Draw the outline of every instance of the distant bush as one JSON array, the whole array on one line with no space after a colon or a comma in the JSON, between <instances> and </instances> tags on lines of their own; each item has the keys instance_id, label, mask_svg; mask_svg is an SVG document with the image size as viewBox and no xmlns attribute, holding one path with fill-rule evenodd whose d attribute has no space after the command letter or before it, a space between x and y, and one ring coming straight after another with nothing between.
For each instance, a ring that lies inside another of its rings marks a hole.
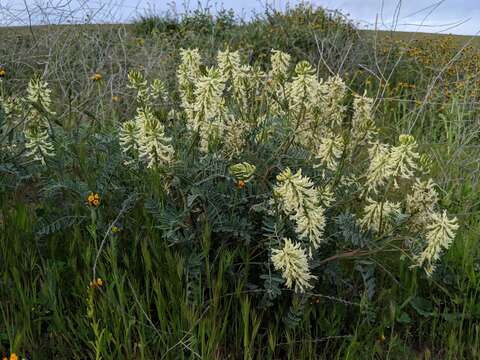
<instances>
[{"instance_id":1,"label":"distant bush","mask_svg":"<svg viewBox=\"0 0 480 360\"><path fill-rule=\"evenodd\" d=\"M195 33L199 35L211 34L212 32L216 33L232 29L236 24L234 10L221 10L215 15L211 14L208 7L204 10L196 10L181 17L168 15L164 16L155 15L155 14L141 16L133 22L134 31L137 36L149 36L161 33L166 33L173 36L183 36L188 32Z\"/></svg>"},{"instance_id":2,"label":"distant bush","mask_svg":"<svg viewBox=\"0 0 480 360\"><path fill-rule=\"evenodd\" d=\"M251 20L245 21L236 18L233 11L224 10L215 15L211 14L209 9L195 11L182 17L173 18L169 16L147 15L141 17L133 24L135 33L139 36L160 36L167 35L176 38L180 47L185 47L193 43L204 49L212 48L212 53L226 43L233 49L241 48L248 53L251 61L265 61L269 52L272 48L280 48L289 52L294 60L308 59L313 62L317 63L319 58L319 47L323 41L326 60L345 57L345 50L358 42L359 38L355 25L340 13L328 11L320 7L309 5L301 4L283 11L265 9L265 13L258 13Z\"/></svg>"}]
</instances>

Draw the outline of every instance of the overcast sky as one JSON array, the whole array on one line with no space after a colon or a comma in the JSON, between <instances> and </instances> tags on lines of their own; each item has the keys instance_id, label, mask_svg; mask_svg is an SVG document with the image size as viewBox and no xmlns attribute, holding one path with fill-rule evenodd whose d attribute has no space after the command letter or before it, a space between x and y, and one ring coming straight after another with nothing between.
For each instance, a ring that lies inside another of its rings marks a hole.
<instances>
[{"instance_id":1,"label":"overcast sky","mask_svg":"<svg viewBox=\"0 0 480 360\"><path fill-rule=\"evenodd\" d=\"M313 4L325 7L332 10L337 9L345 13L362 27L372 28L376 26L381 29L390 29L395 28L399 30L464 34L472 35L480 32L480 0L326 0L310 0ZM190 10L197 7L198 0L35 0L0 0L0 25L8 25L26 23L28 16L24 9L26 3L30 9L30 14L32 19L48 16L48 22L81 22L87 13L93 15L94 21L105 21L109 20L126 21L146 12L163 13L172 9L182 14L186 5ZM211 1L201 0L202 5L208 4L213 9L232 8L246 19L254 12L259 12L267 6L280 9L295 5L299 0L215 0ZM40 12L41 8L50 10Z\"/></svg>"}]
</instances>

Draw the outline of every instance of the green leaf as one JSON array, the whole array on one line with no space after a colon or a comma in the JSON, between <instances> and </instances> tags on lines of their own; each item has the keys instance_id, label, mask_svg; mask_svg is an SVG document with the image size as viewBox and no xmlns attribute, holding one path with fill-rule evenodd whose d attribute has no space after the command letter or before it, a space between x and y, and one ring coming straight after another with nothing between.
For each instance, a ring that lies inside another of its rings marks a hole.
<instances>
[{"instance_id":1,"label":"green leaf","mask_svg":"<svg viewBox=\"0 0 480 360\"><path fill-rule=\"evenodd\" d=\"M427 317L436 315L435 314L433 310L434 310L432 303L428 300L421 297L416 297L412 299L410 303L415 310L416 310L418 314Z\"/></svg>"},{"instance_id":2,"label":"green leaf","mask_svg":"<svg viewBox=\"0 0 480 360\"><path fill-rule=\"evenodd\" d=\"M397 318L397 322L404 324L408 324L411 323L411 317L406 312L402 312Z\"/></svg>"}]
</instances>

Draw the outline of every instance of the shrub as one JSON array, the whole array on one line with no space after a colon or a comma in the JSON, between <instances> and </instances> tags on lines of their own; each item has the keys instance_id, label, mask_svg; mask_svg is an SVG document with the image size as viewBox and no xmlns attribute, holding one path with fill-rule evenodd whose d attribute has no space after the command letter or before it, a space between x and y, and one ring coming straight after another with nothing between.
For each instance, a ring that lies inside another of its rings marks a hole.
<instances>
[{"instance_id":1,"label":"shrub","mask_svg":"<svg viewBox=\"0 0 480 360\"><path fill-rule=\"evenodd\" d=\"M129 86L137 92L137 116L121 124L118 138L123 152L123 162L132 172L118 184L128 192L144 194L146 201L151 195L160 208L161 219L173 213L168 224L159 224L166 242L177 243L182 239L188 243L179 246L185 251L201 252L197 242L208 223L213 249L245 248L247 258L256 258L258 266L247 277L252 286L262 286L261 279L266 279L266 294L279 294L268 276L274 269L280 271L287 287L302 293L312 291L326 263L345 258L357 259L372 258L384 263L402 257L413 266L421 266L430 274L444 249L448 248L459 226L439 208L437 187L428 176L428 160L419 153L415 139L409 135L400 135L398 142L391 145L381 141L373 116L373 100L362 95L350 93L340 76L318 79L312 66L303 60L291 70L290 55L279 51L272 51L270 71L264 72L255 66L242 63L240 53L227 49L218 53L216 67L204 67L198 49L181 50L181 62L177 74L181 104L171 109L164 84L158 80L148 83L137 70L129 73ZM3 98L5 145L11 158L24 158L42 178L48 179L57 153L72 141L55 119L47 84L34 78L27 88L27 96L15 105L13 99ZM153 175L161 178L162 188L144 192L145 180ZM108 136L109 132L117 133L117 129L103 126L103 132L88 136ZM93 143L88 151L98 151ZM274 300L271 295L264 304Z\"/></svg>"}]
</instances>

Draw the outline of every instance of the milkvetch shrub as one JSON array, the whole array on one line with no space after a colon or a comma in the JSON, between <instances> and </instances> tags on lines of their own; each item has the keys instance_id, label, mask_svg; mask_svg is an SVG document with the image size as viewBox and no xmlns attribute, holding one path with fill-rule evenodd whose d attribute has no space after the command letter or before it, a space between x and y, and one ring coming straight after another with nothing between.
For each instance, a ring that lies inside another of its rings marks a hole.
<instances>
[{"instance_id":1,"label":"milkvetch shrub","mask_svg":"<svg viewBox=\"0 0 480 360\"><path fill-rule=\"evenodd\" d=\"M350 91L339 76L319 80L312 65L305 61L292 65L288 54L273 50L271 58L271 68L267 73L249 64L242 64L240 52L227 49L218 53L216 66L204 66L198 49L185 49L180 52L181 61L177 73L180 107L172 121L165 121L165 134L159 118L155 121L162 130L156 139L149 139L140 131L134 132L131 120L123 124L121 142L125 152L130 151L136 141L157 149L159 143L169 144L173 141L166 133L182 128L182 141L194 155L194 159L200 163L207 160L229 165L230 175L238 181L248 179L249 183L242 206L231 211L256 212L251 222L262 221L275 224L273 231L262 234L256 227L254 241L260 245L264 261L260 271L280 270L287 287L302 292L315 286L313 269L309 266L331 255L350 251L358 245L346 240L350 235L338 236L339 220L349 215L358 226L359 236L365 238L364 249L369 256L395 253L398 258L407 259L412 267L422 267L430 275L443 250L448 249L458 227L455 218L450 218L438 205L439 197L434 182L428 176L427 160L419 151L415 139L402 133L395 144L383 142L380 135L381 129L376 128L373 111L373 99ZM163 145L163 152L169 155L168 160L159 152L147 166L171 164L186 161L174 145ZM227 172L200 181L211 181L213 186L223 186ZM145 126L145 116L136 116L135 125L139 129ZM142 162L142 151L138 152L137 160ZM138 115L146 110L140 105ZM208 206L208 198L203 205Z\"/></svg>"},{"instance_id":2,"label":"milkvetch shrub","mask_svg":"<svg viewBox=\"0 0 480 360\"><path fill-rule=\"evenodd\" d=\"M177 74L177 96L171 96L165 84L159 80L147 81L139 71L130 70L128 87L135 92L136 116L111 127L105 126L89 136L91 151L102 148L108 149L112 163L122 162L121 169L113 165L110 190L121 194L133 192L142 195L145 209L152 214L154 226L163 238L191 258L230 248L237 250L249 265L248 271L230 276L238 282L240 274L251 288L261 290L260 306L269 306L282 292L279 283L299 294L312 294L320 282L325 286L325 266L330 263L364 258L387 263L392 259L406 261L410 267L420 267L431 275L443 251L449 247L458 228L457 221L440 208L438 188L428 174L428 158L421 154L413 136L402 133L394 143L387 143L375 123L373 110L374 100L351 91L339 76L319 79L314 67L305 60L293 65L289 54L272 50L270 67L266 72L257 66L243 62L241 53L228 49L218 52L216 66L204 65L198 49L181 49ZM51 93L46 83L37 77L29 83L24 99L2 97L3 125L9 135L2 139L3 145L17 158L41 164L31 168L46 178L61 149L70 146L72 142L51 108ZM343 277L353 277L350 267L345 267ZM207 272L209 267L196 267L195 272ZM102 211L108 211L108 201L102 202ZM108 199L107 188L97 190Z\"/></svg>"}]
</instances>

